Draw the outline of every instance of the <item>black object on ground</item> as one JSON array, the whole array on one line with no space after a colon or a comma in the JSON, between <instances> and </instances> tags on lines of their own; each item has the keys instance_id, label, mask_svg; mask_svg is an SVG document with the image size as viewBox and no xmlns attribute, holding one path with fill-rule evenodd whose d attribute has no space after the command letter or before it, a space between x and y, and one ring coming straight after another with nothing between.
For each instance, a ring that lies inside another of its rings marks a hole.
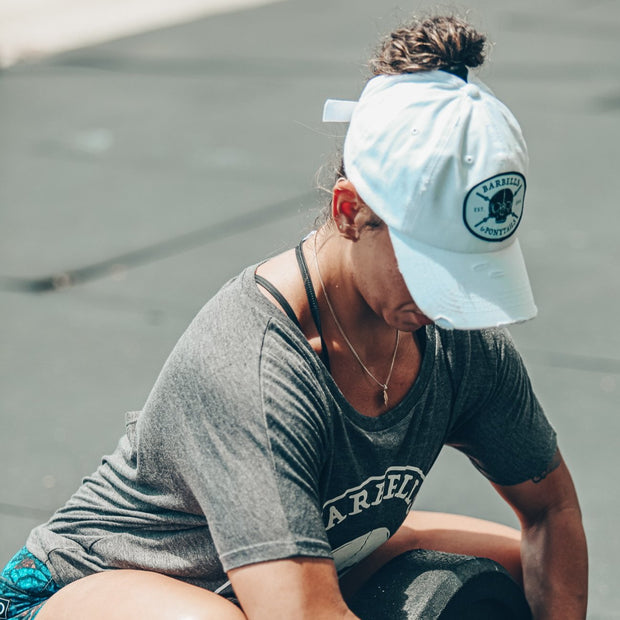
<instances>
[{"instance_id":1,"label":"black object on ground","mask_svg":"<svg viewBox=\"0 0 620 620\"><path fill-rule=\"evenodd\" d=\"M425 550L414 550L396 557L377 572L349 603L350 609L363 620L532 620L531 612L521 588L503 567L490 559Z\"/></svg>"}]
</instances>

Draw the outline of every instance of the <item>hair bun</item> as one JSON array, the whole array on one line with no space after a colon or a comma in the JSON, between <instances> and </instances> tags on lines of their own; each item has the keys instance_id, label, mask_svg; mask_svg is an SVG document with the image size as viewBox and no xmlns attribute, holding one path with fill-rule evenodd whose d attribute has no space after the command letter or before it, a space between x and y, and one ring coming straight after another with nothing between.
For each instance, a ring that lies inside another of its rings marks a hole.
<instances>
[{"instance_id":1,"label":"hair bun","mask_svg":"<svg viewBox=\"0 0 620 620\"><path fill-rule=\"evenodd\" d=\"M486 37L478 32L466 22L454 16L436 16L417 21L394 30L383 42L374 58L369 62L373 75L410 73L440 69L450 69L466 67L473 68L481 65L485 58Z\"/></svg>"}]
</instances>

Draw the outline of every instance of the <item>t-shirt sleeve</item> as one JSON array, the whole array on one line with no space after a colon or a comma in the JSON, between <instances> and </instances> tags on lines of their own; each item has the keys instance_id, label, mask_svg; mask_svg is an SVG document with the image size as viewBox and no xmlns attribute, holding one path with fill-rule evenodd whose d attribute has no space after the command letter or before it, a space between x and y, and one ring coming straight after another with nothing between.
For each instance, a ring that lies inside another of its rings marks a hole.
<instances>
[{"instance_id":1,"label":"t-shirt sleeve","mask_svg":"<svg viewBox=\"0 0 620 620\"><path fill-rule=\"evenodd\" d=\"M463 390L466 394L455 424L446 443L465 453L477 469L493 482L502 485L511 485L543 477L552 470L557 446L556 434L533 391L527 371L507 331L497 329L470 333L469 359L467 363L468 371L463 378Z\"/></svg>"},{"instance_id":2,"label":"t-shirt sleeve","mask_svg":"<svg viewBox=\"0 0 620 620\"><path fill-rule=\"evenodd\" d=\"M281 344L271 329L266 329L262 342L256 342L256 330L234 334L224 346L201 351L182 350L171 363L173 368L167 371L169 377L154 397L162 422L168 427L159 429L158 436L168 435L165 458L178 479L179 491L192 497L197 509L203 512L221 562L225 571L244 565L296 556L331 557L331 550L322 520L318 486L326 443L325 416L321 413L324 406L315 384L316 380L300 353ZM198 346L190 341L189 348Z\"/></svg>"}]
</instances>

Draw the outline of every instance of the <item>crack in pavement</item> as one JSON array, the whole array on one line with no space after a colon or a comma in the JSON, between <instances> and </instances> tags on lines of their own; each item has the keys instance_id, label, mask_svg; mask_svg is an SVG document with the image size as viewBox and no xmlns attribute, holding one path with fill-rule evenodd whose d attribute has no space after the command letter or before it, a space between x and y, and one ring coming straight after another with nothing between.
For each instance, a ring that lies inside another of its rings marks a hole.
<instances>
[{"instance_id":1,"label":"crack in pavement","mask_svg":"<svg viewBox=\"0 0 620 620\"><path fill-rule=\"evenodd\" d=\"M280 201L209 226L138 249L134 250L87 265L40 277L31 278L8 276L0 276L0 290L30 294L56 291L119 273L142 265L151 263L227 237L259 227L275 219L297 215L299 211L290 207L294 203L301 204L308 199L316 197L315 192L306 192L295 197Z\"/></svg>"}]
</instances>

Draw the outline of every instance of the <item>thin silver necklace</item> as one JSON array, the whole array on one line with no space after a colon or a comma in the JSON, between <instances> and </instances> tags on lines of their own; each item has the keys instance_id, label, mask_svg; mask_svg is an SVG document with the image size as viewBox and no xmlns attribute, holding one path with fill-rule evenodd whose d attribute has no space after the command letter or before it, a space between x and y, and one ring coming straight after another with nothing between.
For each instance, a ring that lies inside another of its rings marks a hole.
<instances>
[{"instance_id":1,"label":"thin silver necklace","mask_svg":"<svg viewBox=\"0 0 620 620\"><path fill-rule=\"evenodd\" d=\"M378 380L363 362L345 333L336 315L325 287L318 261L317 246L317 234L315 231L314 236L314 259L320 284L328 307L335 324L348 347L353 355L367 375L382 389L383 401L386 408L388 405L388 385L392 375L399 344L400 332L396 329L396 341L388 375L384 383Z\"/></svg>"}]
</instances>

